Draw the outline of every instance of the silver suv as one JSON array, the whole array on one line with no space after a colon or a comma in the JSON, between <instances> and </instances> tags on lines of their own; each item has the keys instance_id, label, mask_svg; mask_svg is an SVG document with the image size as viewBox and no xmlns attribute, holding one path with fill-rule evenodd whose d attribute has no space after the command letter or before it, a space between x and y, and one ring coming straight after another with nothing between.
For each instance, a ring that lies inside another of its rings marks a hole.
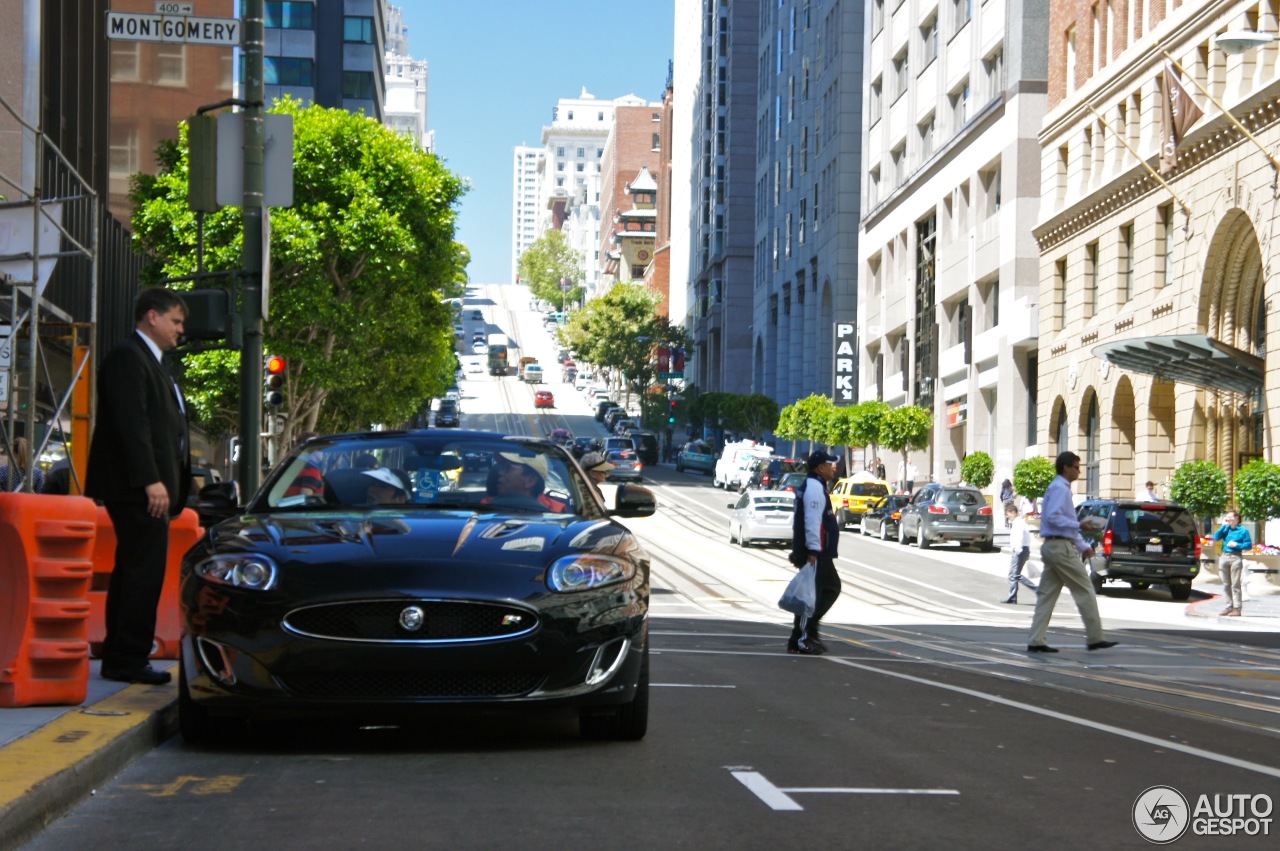
<instances>
[{"instance_id":1,"label":"silver suv","mask_svg":"<svg viewBox=\"0 0 1280 851\"><path fill-rule=\"evenodd\" d=\"M944 541L956 541L970 544L985 552L994 549L993 510L982 493L975 488L957 485L927 484L913 494L909 503L902 508L898 529L898 542L904 545L914 539L920 549L926 549L933 543Z\"/></svg>"}]
</instances>

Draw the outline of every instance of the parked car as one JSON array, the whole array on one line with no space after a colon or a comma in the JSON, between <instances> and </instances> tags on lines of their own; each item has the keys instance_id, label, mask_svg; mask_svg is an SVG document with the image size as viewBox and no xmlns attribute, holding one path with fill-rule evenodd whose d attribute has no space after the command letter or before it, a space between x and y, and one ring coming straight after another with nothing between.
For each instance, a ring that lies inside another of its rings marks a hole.
<instances>
[{"instance_id":1,"label":"parked car","mask_svg":"<svg viewBox=\"0 0 1280 851\"><path fill-rule=\"evenodd\" d=\"M605 398L596 402L596 407L595 418L597 422L602 422L605 415L615 404L612 400Z\"/></svg>"},{"instance_id":2,"label":"parked car","mask_svg":"<svg viewBox=\"0 0 1280 851\"><path fill-rule=\"evenodd\" d=\"M587 453L601 451L601 439L588 436L579 436L573 438L568 445L569 452L577 459L581 459Z\"/></svg>"},{"instance_id":3,"label":"parked car","mask_svg":"<svg viewBox=\"0 0 1280 851\"><path fill-rule=\"evenodd\" d=\"M931 484L919 488L901 510L898 532L898 542L904 545L914 539L919 549L926 549L933 543L944 541L957 541L971 544L985 551L993 550L993 509L979 490L968 486Z\"/></svg>"},{"instance_id":4,"label":"parked car","mask_svg":"<svg viewBox=\"0 0 1280 851\"><path fill-rule=\"evenodd\" d=\"M772 489L780 478L786 473L800 472L806 469L805 462L778 456L771 456L767 458L761 458L754 462L748 477L742 485L740 489Z\"/></svg>"},{"instance_id":5,"label":"parked car","mask_svg":"<svg viewBox=\"0 0 1280 851\"><path fill-rule=\"evenodd\" d=\"M1193 517L1186 508L1178 504L1124 499L1090 499L1078 506L1077 513L1082 523L1082 534L1094 546L1095 556L1089 560L1090 577L1096 591L1101 592L1107 581L1123 581L1140 590L1155 584L1168 585L1173 600L1188 600L1192 582L1199 572L1200 542Z\"/></svg>"},{"instance_id":6,"label":"parked car","mask_svg":"<svg viewBox=\"0 0 1280 851\"><path fill-rule=\"evenodd\" d=\"M615 405L606 412L603 422L604 426L611 432L612 432L618 421L627 417L628 415L627 411L620 406Z\"/></svg>"},{"instance_id":7,"label":"parked car","mask_svg":"<svg viewBox=\"0 0 1280 851\"><path fill-rule=\"evenodd\" d=\"M702 441L692 441L685 444L676 455L676 471L693 470L712 475L716 462L716 457L711 447Z\"/></svg>"},{"instance_id":8,"label":"parked car","mask_svg":"<svg viewBox=\"0 0 1280 851\"><path fill-rule=\"evenodd\" d=\"M801 488L807 476L807 472L794 472L783 475L778 481L776 489L791 492L795 492Z\"/></svg>"},{"instance_id":9,"label":"parked car","mask_svg":"<svg viewBox=\"0 0 1280 851\"><path fill-rule=\"evenodd\" d=\"M537 390L534 395L534 402L535 408L554 408L555 404L554 396L552 392L548 390Z\"/></svg>"},{"instance_id":10,"label":"parked car","mask_svg":"<svg viewBox=\"0 0 1280 851\"><path fill-rule=\"evenodd\" d=\"M846 527L856 519L860 519L862 514L875 502L889 493L888 483L877 479L871 474L862 472L835 482L830 495L832 507L842 528Z\"/></svg>"},{"instance_id":11,"label":"parked car","mask_svg":"<svg viewBox=\"0 0 1280 851\"><path fill-rule=\"evenodd\" d=\"M239 507L230 489L204 497L225 513L182 558L179 593L183 624L177 691L179 727L189 742L241 745L244 721L268 717L343 717L359 723L420 723L424 709L463 706L475 713L561 707L576 712L583 737L640 740L647 731L649 678L648 617L651 560L640 542L614 518L650 516L657 506L652 493L641 486L621 486L609 505L562 449L543 441L485 432L361 432L314 440L298 447L279 463L247 506ZM491 495L489 473L517 464L540 474L545 500L515 494ZM322 472L324 493L285 495L289 485L307 468ZM433 474L456 469L472 458L456 489L436 489ZM379 459L377 470L353 469L349 459L366 453Z\"/></svg>"},{"instance_id":12,"label":"parked car","mask_svg":"<svg viewBox=\"0 0 1280 851\"><path fill-rule=\"evenodd\" d=\"M862 516L860 530L863 535L877 535L882 540L889 540L897 537L901 510L910 500L910 496L896 494L882 497L873 503Z\"/></svg>"},{"instance_id":13,"label":"parked car","mask_svg":"<svg viewBox=\"0 0 1280 851\"><path fill-rule=\"evenodd\" d=\"M602 444L602 448L604 452L619 451L634 451L634 444L629 437L621 436L610 436L603 439Z\"/></svg>"},{"instance_id":14,"label":"parked car","mask_svg":"<svg viewBox=\"0 0 1280 851\"><path fill-rule=\"evenodd\" d=\"M657 465L659 461L660 448L657 436L649 431L640 430L631 432L628 436L633 442L638 455L643 463L647 465Z\"/></svg>"},{"instance_id":15,"label":"parked car","mask_svg":"<svg viewBox=\"0 0 1280 851\"><path fill-rule=\"evenodd\" d=\"M741 482L745 481L753 464L760 458L768 458L772 453L772 447L749 440L726 444L714 468L713 486L737 490Z\"/></svg>"},{"instance_id":16,"label":"parked car","mask_svg":"<svg viewBox=\"0 0 1280 851\"><path fill-rule=\"evenodd\" d=\"M788 544L792 541L793 533L792 525L795 511L795 495L784 491L751 489L741 493L736 501L727 504L732 511L729 522L729 542L748 547L754 544Z\"/></svg>"},{"instance_id":17,"label":"parked car","mask_svg":"<svg viewBox=\"0 0 1280 851\"><path fill-rule=\"evenodd\" d=\"M483 321L483 313L479 310L473 310L472 315L472 319L476 321Z\"/></svg>"},{"instance_id":18,"label":"parked car","mask_svg":"<svg viewBox=\"0 0 1280 851\"><path fill-rule=\"evenodd\" d=\"M616 434L621 435L625 435L630 431L637 429L639 424L633 419L629 417L623 417L615 420L612 430Z\"/></svg>"},{"instance_id":19,"label":"parked car","mask_svg":"<svg viewBox=\"0 0 1280 851\"><path fill-rule=\"evenodd\" d=\"M439 402L436 410L435 423L436 427L445 428L456 428L460 426L460 412L456 401L445 399Z\"/></svg>"},{"instance_id":20,"label":"parked car","mask_svg":"<svg viewBox=\"0 0 1280 851\"><path fill-rule=\"evenodd\" d=\"M548 437L552 442L562 446L568 446L572 440L572 435L568 428L553 428Z\"/></svg>"},{"instance_id":21,"label":"parked car","mask_svg":"<svg viewBox=\"0 0 1280 851\"><path fill-rule=\"evenodd\" d=\"M472 344L482 343L486 342L486 333L482 330L473 331L472 338Z\"/></svg>"},{"instance_id":22,"label":"parked car","mask_svg":"<svg viewBox=\"0 0 1280 851\"><path fill-rule=\"evenodd\" d=\"M489 348L486 342L476 342L472 344L472 353L478 355L488 355Z\"/></svg>"},{"instance_id":23,"label":"parked car","mask_svg":"<svg viewBox=\"0 0 1280 851\"><path fill-rule=\"evenodd\" d=\"M643 465L634 449L630 448L615 450L609 450L606 446L606 459L615 466L607 475L607 481L624 481L641 482Z\"/></svg>"}]
</instances>

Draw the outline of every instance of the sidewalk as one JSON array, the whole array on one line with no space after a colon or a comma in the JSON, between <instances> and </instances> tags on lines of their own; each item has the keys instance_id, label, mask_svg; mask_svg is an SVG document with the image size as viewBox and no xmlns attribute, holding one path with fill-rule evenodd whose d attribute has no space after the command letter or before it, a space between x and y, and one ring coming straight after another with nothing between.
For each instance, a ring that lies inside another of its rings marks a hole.
<instances>
[{"instance_id":1,"label":"sidewalk","mask_svg":"<svg viewBox=\"0 0 1280 851\"><path fill-rule=\"evenodd\" d=\"M86 701L78 706L49 706L0 709L0 849L16 848L138 758L177 732L177 683L160 686L129 685L100 679L98 660L92 660ZM177 662L153 660L153 666L177 674Z\"/></svg>"}]
</instances>

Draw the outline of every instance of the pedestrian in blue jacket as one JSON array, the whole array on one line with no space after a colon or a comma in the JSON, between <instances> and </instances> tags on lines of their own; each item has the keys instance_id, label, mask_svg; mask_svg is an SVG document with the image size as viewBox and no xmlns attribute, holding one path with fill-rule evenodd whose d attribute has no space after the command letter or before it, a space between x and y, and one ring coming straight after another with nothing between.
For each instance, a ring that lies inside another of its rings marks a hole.
<instances>
[{"instance_id":1,"label":"pedestrian in blue jacket","mask_svg":"<svg viewBox=\"0 0 1280 851\"><path fill-rule=\"evenodd\" d=\"M1227 607L1222 611L1222 616L1242 616L1242 581L1244 572L1242 554L1252 548L1252 541L1248 530L1241 526L1238 511L1230 510L1223 518L1227 521L1215 532L1214 541L1223 541L1222 552L1218 562L1219 572L1223 581Z\"/></svg>"}]
</instances>

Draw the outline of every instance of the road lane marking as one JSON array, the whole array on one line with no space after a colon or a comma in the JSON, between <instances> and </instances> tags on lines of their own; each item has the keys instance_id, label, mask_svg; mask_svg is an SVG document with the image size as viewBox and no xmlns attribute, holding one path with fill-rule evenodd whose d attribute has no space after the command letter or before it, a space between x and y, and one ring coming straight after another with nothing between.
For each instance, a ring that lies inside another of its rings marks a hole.
<instances>
[{"instance_id":1,"label":"road lane marking","mask_svg":"<svg viewBox=\"0 0 1280 851\"><path fill-rule=\"evenodd\" d=\"M801 811L805 809L790 795L797 794L839 794L914 795L959 795L960 791L953 789L903 789L872 787L778 787L757 771L730 768L730 774L772 809L776 811Z\"/></svg>"},{"instance_id":2,"label":"road lane marking","mask_svg":"<svg viewBox=\"0 0 1280 851\"><path fill-rule=\"evenodd\" d=\"M1183 744L1172 740L1159 738L1021 702L989 693L954 685L934 681L904 673L886 670L871 665L861 664L841 657L825 656L822 660L861 670L961 694L1079 726L1122 737L1154 746L1276 778L1280 778L1280 769Z\"/></svg>"},{"instance_id":3,"label":"road lane marking","mask_svg":"<svg viewBox=\"0 0 1280 851\"><path fill-rule=\"evenodd\" d=\"M651 687L693 688L730 689L736 689L736 685L710 684L678 683L650 683Z\"/></svg>"}]
</instances>

